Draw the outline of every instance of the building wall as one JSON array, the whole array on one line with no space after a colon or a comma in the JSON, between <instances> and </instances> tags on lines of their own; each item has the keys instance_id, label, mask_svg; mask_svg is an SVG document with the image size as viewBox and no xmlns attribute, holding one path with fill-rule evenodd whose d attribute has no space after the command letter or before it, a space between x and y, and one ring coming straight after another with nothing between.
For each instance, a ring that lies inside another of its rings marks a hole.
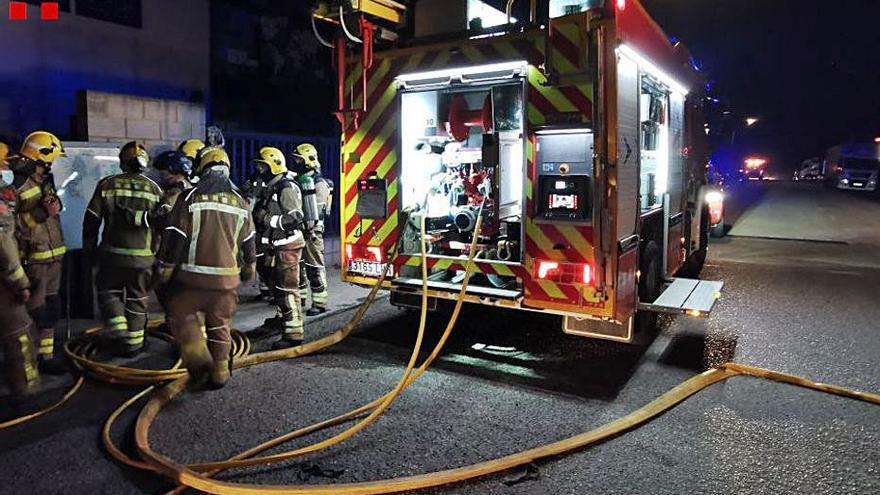
<instances>
[{"instance_id":1,"label":"building wall","mask_svg":"<svg viewBox=\"0 0 880 495\"><path fill-rule=\"evenodd\" d=\"M119 143L136 140L144 143L151 154L155 155L158 151L175 147L180 141L193 137L204 138L205 134L206 111L203 104L167 99L150 98L93 91L87 91L80 94L80 106L77 116L77 122L83 127L76 133L82 140L94 143L100 142Z\"/></svg>"},{"instance_id":2,"label":"building wall","mask_svg":"<svg viewBox=\"0 0 880 495\"><path fill-rule=\"evenodd\" d=\"M39 21L39 6L29 6L27 21L8 20L9 1L0 0L0 130L0 134L22 135L36 128L51 130L64 139L86 139L90 137L80 134L85 124L75 121L81 91L89 90L144 97L204 103L208 98L210 80L209 67L210 45L209 0L145 0L141 2L141 29L76 15L76 1L69 12L62 12L58 21ZM132 133L155 136L155 126ZM135 103L132 114L137 115L140 103ZM145 102L144 113L150 108Z\"/></svg>"}]
</instances>

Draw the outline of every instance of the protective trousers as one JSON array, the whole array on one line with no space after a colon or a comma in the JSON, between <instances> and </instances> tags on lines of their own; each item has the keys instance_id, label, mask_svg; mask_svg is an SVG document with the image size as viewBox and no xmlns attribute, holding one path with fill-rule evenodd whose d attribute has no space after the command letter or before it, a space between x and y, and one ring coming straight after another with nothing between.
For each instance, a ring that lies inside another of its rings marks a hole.
<instances>
[{"instance_id":1,"label":"protective trousers","mask_svg":"<svg viewBox=\"0 0 880 495\"><path fill-rule=\"evenodd\" d=\"M273 291L273 296L277 311L283 321L283 339L294 341L302 341L304 334L304 326L298 285L300 277L300 262L303 248L278 250L273 257L274 264L271 274L271 287Z\"/></svg>"},{"instance_id":2,"label":"protective trousers","mask_svg":"<svg viewBox=\"0 0 880 495\"><path fill-rule=\"evenodd\" d=\"M180 347L183 362L193 380L198 381L205 379L210 375L228 378L231 350L231 332L230 325L238 304L238 297L235 289L223 290L209 290L179 285L172 290L168 303L168 322L171 330ZM204 314L205 330L203 331L199 313Z\"/></svg>"},{"instance_id":3,"label":"protective trousers","mask_svg":"<svg viewBox=\"0 0 880 495\"><path fill-rule=\"evenodd\" d=\"M302 261L302 265L304 268L304 273L300 272L300 287L302 291L302 298L306 294L305 289L310 289L311 293L311 297L312 307L326 309L328 299L327 280L324 256L324 241L321 233L317 232L312 232L306 235L306 244L303 250Z\"/></svg>"},{"instance_id":4,"label":"protective trousers","mask_svg":"<svg viewBox=\"0 0 880 495\"><path fill-rule=\"evenodd\" d=\"M143 346L148 316L147 311L147 305L149 294L150 270L101 265L97 273L96 280L99 306L107 328L112 336L122 342L128 351L137 351Z\"/></svg>"},{"instance_id":5,"label":"protective trousers","mask_svg":"<svg viewBox=\"0 0 880 495\"><path fill-rule=\"evenodd\" d=\"M28 263L25 267L25 271L31 283L31 297L26 306L28 312L34 323L33 338L38 345L38 354L40 359L45 361L52 360L54 356L54 327L58 320L60 312L60 303L59 292L62 268L62 261L58 259L47 263Z\"/></svg>"},{"instance_id":6,"label":"protective trousers","mask_svg":"<svg viewBox=\"0 0 880 495\"><path fill-rule=\"evenodd\" d=\"M30 333L32 325L31 319L24 305L17 303L5 289L0 288L0 304L3 308L0 312L0 346L5 356L3 377L14 395L25 394L38 388L40 381L36 363L37 355Z\"/></svg>"}]
</instances>

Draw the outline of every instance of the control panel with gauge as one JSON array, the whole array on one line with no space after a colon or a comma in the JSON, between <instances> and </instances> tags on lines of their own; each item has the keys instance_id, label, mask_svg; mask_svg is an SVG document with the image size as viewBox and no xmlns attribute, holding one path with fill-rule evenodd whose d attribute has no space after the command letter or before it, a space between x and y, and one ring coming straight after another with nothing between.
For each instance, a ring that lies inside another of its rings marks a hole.
<instances>
[{"instance_id":1,"label":"control panel with gauge","mask_svg":"<svg viewBox=\"0 0 880 495\"><path fill-rule=\"evenodd\" d=\"M593 163L593 135L590 129L566 129L562 130L542 130L537 135L537 164L538 194L536 204L536 215L538 219L577 222L584 222L590 219L591 204L590 189Z\"/></svg>"}]
</instances>

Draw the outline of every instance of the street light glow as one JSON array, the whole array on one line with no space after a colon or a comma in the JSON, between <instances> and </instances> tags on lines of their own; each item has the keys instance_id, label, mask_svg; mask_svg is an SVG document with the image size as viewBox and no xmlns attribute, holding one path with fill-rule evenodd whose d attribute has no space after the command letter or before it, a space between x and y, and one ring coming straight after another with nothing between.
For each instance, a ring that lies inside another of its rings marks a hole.
<instances>
[{"instance_id":1,"label":"street light glow","mask_svg":"<svg viewBox=\"0 0 880 495\"><path fill-rule=\"evenodd\" d=\"M758 118L750 117L751 118L746 118L746 123L748 127L750 127L757 123L759 119Z\"/></svg>"}]
</instances>

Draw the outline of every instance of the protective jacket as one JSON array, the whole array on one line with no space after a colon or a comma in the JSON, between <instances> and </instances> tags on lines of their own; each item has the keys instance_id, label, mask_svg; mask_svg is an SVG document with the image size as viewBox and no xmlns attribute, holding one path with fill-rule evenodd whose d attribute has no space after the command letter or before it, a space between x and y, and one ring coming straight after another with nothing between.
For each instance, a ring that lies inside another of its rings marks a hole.
<instances>
[{"instance_id":1,"label":"protective jacket","mask_svg":"<svg viewBox=\"0 0 880 495\"><path fill-rule=\"evenodd\" d=\"M36 163L26 158L18 157L10 161L10 167L15 173L14 187L18 195L17 218L18 246L22 260L27 263L36 264L53 262L61 259L66 252L59 215L62 206L56 192L51 174L42 175L35 173Z\"/></svg>"},{"instance_id":2,"label":"protective jacket","mask_svg":"<svg viewBox=\"0 0 880 495\"><path fill-rule=\"evenodd\" d=\"M29 288L30 283L21 264L15 234L15 223L14 214L8 203L14 202L14 192L9 188L2 188L0 200L0 290L8 296Z\"/></svg>"},{"instance_id":3,"label":"protective jacket","mask_svg":"<svg viewBox=\"0 0 880 495\"><path fill-rule=\"evenodd\" d=\"M267 183L265 192L259 197L254 209L254 214L259 232L261 244L270 250L302 249L305 245L305 239L301 230L302 214L302 196L299 188L286 174L279 174Z\"/></svg>"},{"instance_id":4,"label":"protective jacket","mask_svg":"<svg viewBox=\"0 0 880 495\"><path fill-rule=\"evenodd\" d=\"M154 181L139 173L125 173L105 178L98 183L84 218L83 229L83 244L85 249L93 251L97 248L100 226L103 221L104 225L100 246L101 262L103 266L116 266L130 268L148 268L152 266L154 259L153 232L151 224L151 218L160 203L162 190Z\"/></svg>"},{"instance_id":5,"label":"protective jacket","mask_svg":"<svg viewBox=\"0 0 880 495\"><path fill-rule=\"evenodd\" d=\"M167 208L169 211L172 210L181 194L190 190L193 186L191 182L186 179L182 179L182 180L166 186L163 193L161 203L163 208Z\"/></svg>"},{"instance_id":6,"label":"protective jacket","mask_svg":"<svg viewBox=\"0 0 880 495\"><path fill-rule=\"evenodd\" d=\"M254 223L247 204L226 175L214 172L204 176L195 187L178 200L171 214L164 235L159 260L166 265L173 265L177 267L171 283L206 289L234 289L239 285L241 268L246 265L251 269L256 259Z\"/></svg>"}]
</instances>

